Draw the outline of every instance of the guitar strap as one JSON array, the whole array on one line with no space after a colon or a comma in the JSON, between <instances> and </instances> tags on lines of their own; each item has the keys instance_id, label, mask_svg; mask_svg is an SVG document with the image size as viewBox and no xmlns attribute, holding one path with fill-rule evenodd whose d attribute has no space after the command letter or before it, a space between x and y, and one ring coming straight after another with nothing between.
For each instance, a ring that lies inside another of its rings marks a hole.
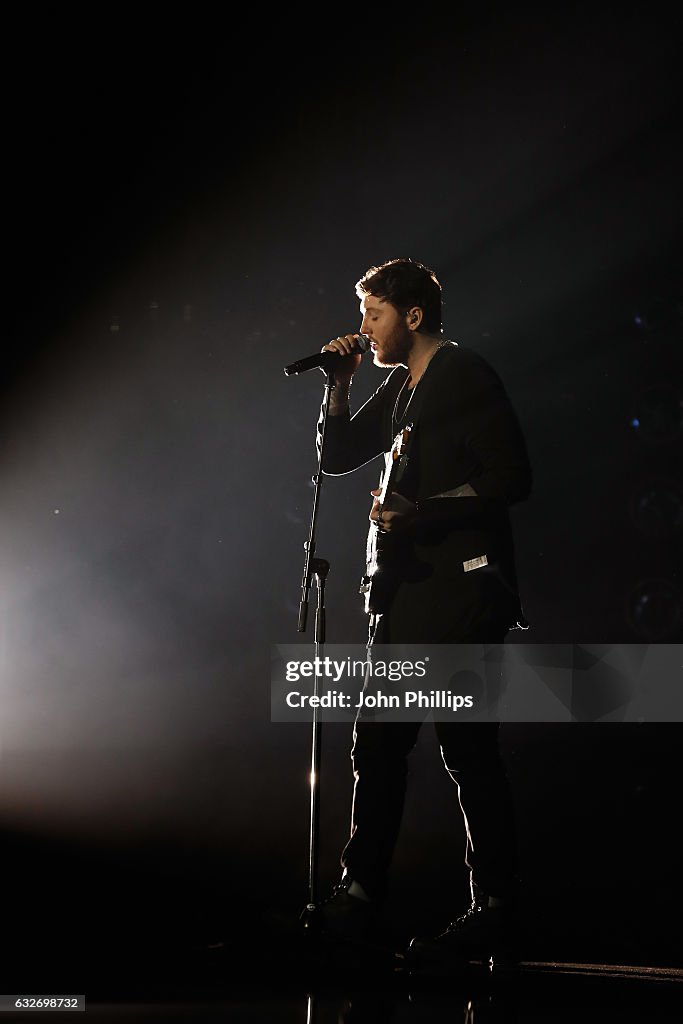
<instances>
[{"instance_id":1,"label":"guitar strap","mask_svg":"<svg viewBox=\"0 0 683 1024\"><path fill-rule=\"evenodd\" d=\"M448 346L456 348L458 344L443 338L439 343L436 350L414 388L405 410L398 420L394 420L396 404L392 416L392 441L398 432L400 424L409 422L416 426L425 398L425 390L424 385L425 379L429 377L429 372L434 358L440 349Z\"/></svg>"},{"instance_id":2,"label":"guitar strap","mask_svg":"<svg viewBox=\"0 0 683 1024\"><path fill-rule=\"evenodd\" d=\"M392 422L390 429L392 433L389 450L390 450L396 436L407 424L412 424L410 448L414 446L415 431L417 427L418 420L424 404L425 396L426 370L413 390L405 410L403 414L397 420ZM410 449L407 457L410 458Z\"/></svg>"}]
</instances>

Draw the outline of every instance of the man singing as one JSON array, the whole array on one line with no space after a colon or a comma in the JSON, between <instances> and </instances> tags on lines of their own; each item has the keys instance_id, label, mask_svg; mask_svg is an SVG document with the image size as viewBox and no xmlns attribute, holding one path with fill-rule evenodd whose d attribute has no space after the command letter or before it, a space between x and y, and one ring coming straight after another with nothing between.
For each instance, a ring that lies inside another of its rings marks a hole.
<instances>
[{"instance_id":1,"label":"man singing","mask_svg":"<svg viewBox=\"0 0 683 1024\"><path fill-rule=\"evenodd\" d=\"M508 507L529 495L531 476L524 438L500 378L481 356L443 338L441 287L434 272L416 261L398 258L370 268L356 284L362 318L360 332L370 340L376 366L393 368L377 391L352 417L349 410L349 385L361 361L357 334L341 335L323 348L342 357L337 363L326 431L324 473L334 475L349 473L391 449L395 437L408 422L413 424L406 468L395 491L380 506L378 489L369 515L374 527L391 540L391 594L381 614L370 617L374 642L421 644L501 644L510 629L525 625L518 595ZM465 860L471 876L471 909L434 938L412 940L412 956L440 955L443 950L467 957L512 955L517 864L513 804L498 744L498 723L453 721L434 723L446 769L456 783L467 836ZM355 781L350 838L341 855L343 874L331 897L317 907L324 934L365 941L375 932L403 811L408 756L416 741L421 722L365 720L361 709L355 722L352 758Z\"/></svg>"}]
</instances>

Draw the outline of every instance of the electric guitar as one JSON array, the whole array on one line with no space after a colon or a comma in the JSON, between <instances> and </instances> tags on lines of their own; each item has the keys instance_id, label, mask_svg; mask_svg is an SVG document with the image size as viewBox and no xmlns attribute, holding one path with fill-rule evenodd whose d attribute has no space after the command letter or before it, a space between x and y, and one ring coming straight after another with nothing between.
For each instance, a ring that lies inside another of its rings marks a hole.
<instances>
[{"instance_id":1,"label":"electric guitar","mask_svg":"<svg viewBox=\"0 0 683 1024\"><path fill-rule=\"evenodd\" d=\"M369 528L366 546L366 570L361 582L359 593L365 596L365 611L369 614L380 614L388 610L395 588L396 576L392 569L396 562L392 555L402 542L382 531L373 520ZM378 497L380 514L388 497L397 488L407 465L409 444L414 424L408 422L394 438L391 450L385 454L385 467L381 478L380 493Z\"/></svg>"}]
</instances>

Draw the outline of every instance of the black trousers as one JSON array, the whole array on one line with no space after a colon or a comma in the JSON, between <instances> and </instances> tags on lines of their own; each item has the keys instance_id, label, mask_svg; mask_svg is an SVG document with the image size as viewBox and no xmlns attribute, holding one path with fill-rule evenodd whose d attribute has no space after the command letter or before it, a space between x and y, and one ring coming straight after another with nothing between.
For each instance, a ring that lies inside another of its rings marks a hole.
<instances>
[{"instance_id":1,"label":"black trousers","mask_svg":"<svg viewBox=\"0 0 683 1024\"><path fill-rule=\"evenodd\" d=\"M504 897L513 895L518 871L517 848L513 802L504 763L499 751L499 723L493 722L437 721L434 725L446 769L455 783L466 832L465 864L469 868L471 880L492 896ZM385 721L364 717L361 709L354 725L352 760L355 781L350 838L342 853L341 862L346 872L361 884L370 897L381 901L385 894L388 874L402 819L408 769L408 757L418 738L422 721ZM493 633L487 629L487 642L503 642L505 631ZM467 642L481 642L480 636L470 636ZM500 667L493 663L491 671L500 674Z\"/></svg>"}]
</instances>

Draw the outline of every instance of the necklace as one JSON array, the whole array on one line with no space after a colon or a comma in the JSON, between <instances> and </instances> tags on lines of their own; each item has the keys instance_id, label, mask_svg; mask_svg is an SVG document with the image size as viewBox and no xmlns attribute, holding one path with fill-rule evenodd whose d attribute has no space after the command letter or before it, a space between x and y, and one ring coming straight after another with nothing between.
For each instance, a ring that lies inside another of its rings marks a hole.
<instances>
[{"instance_id":1,"label":"necklace","mask_svg":"<svg viewBox=\"0 0 683 1024\"><path fill-rule=\"evenodd\" d=\"M409 397L405 407L399 417L398 412L399 403L410 377L406 378L397 395L392 413L391 422L392 427L391 432L394 437L398 431L398 423L405 418L415 393L426 372L433 358L437 351L447 345L452 344L448 339L441 339L429 359L415 385L410 391Z\"/></svg>"}]
</instances>

